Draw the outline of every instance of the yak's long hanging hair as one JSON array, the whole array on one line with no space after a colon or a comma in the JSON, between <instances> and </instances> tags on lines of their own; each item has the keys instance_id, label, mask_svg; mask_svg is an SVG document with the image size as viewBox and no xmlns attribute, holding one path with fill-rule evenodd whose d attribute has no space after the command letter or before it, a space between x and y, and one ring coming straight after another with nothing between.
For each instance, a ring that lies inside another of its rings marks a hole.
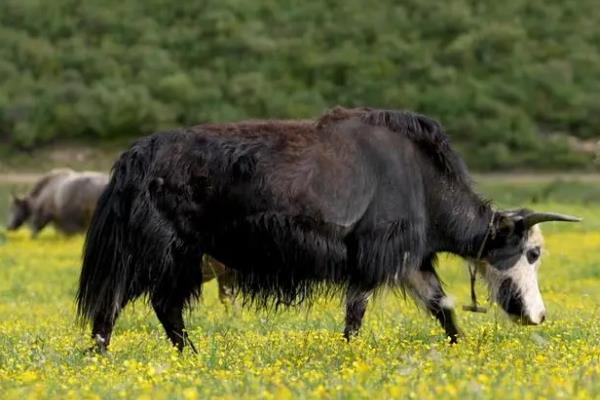
<instances>
[{"instance_id":1,"label":"yak's long hanging hair","mask_svg":"<svg viewBox=\"0 0 600 400\"><path fill-rule=\"evenodd\" d=\"M200 261L201 253L196 254L199 263L189 271L178 264L175 255L182 254L183 245L177 237L172 223L164 219L151 200L151 186L154 181L149 174L150 167L162 137L156 136L139 142L121 156L114 166L110 182L98 201L86 239L82 268L77 296L77 313L82 322L95 319L99 314L113 320L121 308L129 301L145 293L161 301L167 298L156 293L168 293L172 288L168 287L172 277L184 273L196 274L188 280L191 285L201 277ZM200 284L186 300L199 296Z\"/></svg>"},{"instance_id":2,"label":"yak's long hanging hair","mask_svg":"<svg viewBox=\"0 0 600 400\"><path fill-rule=\"evenodd\" d=\"M279 121L218 126L202 126L142 139L120 157L114 167L110 182L98 203L87 237L77 300L79 317L83 320L102 318L113 319L128 301L148 292L154 307L178 297L186 303L200 294L202 276L200 267L202 250L237 270L236 279L237 287L248 300L260 306L295 303L322 293L327 285L333 291L357 283L372 287L401 281L407 265L417 265L424 253L425 229L413 220L389 221L370 221L368 231L358 234L331 227L313 216L287 215L281 204L260 205L247 212L238 203L228 207L227 189L249 190L242 198L245 203L254 201L255 193L281 188L260 186L269 180L254 170L259 162L278 167L276 160L281 158L279 142L293 138L304 146L319 135L327 139L327 127L344 119L357 118L365 124L405 135L430 156L437 167L455 182L466 181L466 171L460 159L452 150L440 124L425 117L410 113L364 109L334 109L313 125L283 123ZM255 201L270 204L268 196ZM297 171L288 166L290 175Z\"/></svg>"}]
</instances>

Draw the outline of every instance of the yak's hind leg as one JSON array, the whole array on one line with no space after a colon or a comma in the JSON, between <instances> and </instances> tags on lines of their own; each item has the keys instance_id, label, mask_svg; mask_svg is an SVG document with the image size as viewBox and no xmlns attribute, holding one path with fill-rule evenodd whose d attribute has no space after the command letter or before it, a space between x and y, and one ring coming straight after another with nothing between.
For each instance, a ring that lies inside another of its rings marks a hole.
<instances>
[{"instance_id":1,"label":"yak's hind leg","mask_svg":"<svg viewBox=\"0 0 600 400\"><path fill-rule=\"evenodd\" d=\"M175 347L181 352L184 347L186 342L190 343L193 350L196 352L196 349L189 339L184 324L183 317L184 301L171 301L166 304L152 300L152 304L158 318L165 330L168 337Z\"/></svg>"},{"instance_id":2,"label":"yak's hind leg","mask_svg":"<svg viewBox=\"0 0 600 400\"><path fill-rule=\"evenodd\" d=\"M109 345L114 325L122 309L124 308L125 304L122 304L118 307L117 307L108 313L104 312L98 312L93 320L92 333L92 338L96 345L90 350L105 354Z\"/></svg>"},{"instance_id":3,"label":"yak's hind leg","mask_svg":"<svg viewBox=\"0 0 600 400\"><path fill-rule=\"evenodd\" d=\"M350 285L346 294L346 311L344 336L348 341L353 337L357 335L361 327L363 318L365 314L369 298L372 293L372 289L367 289L357 285Z\"/></svg>"},{"instance_id":4,"label":"yak's hind leg","mask_svg":"<svg viewBox=\"0 0 600 400\"><path fill-rule=\"evenodd\" d=\"M186 305L195 298L199 296L202 284L202 269L200 268L201 254L188 255L184 257L178 257L171 267L171 271L165 271L159 285L157 285L150 295L151 304L169 339L178 350L182 351L186 343L190 345L193 351L196 351L195 347L189 338L184 326L183 315L183 311Z\"/></svg>"},{"instance_id":5,"label":"yak's hind leg","mask_svg":"<svg viewBox=\"0 0 600 400\"><path fill-rule=\"evenodd\" d=\"M446 334L450 339L450 343L456 343L460 332L456 325L453 305L443 290L442 285L433 266L433 259L427 259L422 264L418 270L411 271L408 276L407 287L410 293L417 301L425 306L429 311L440 323L445 330Z\"/></svg>"}]
</instances>

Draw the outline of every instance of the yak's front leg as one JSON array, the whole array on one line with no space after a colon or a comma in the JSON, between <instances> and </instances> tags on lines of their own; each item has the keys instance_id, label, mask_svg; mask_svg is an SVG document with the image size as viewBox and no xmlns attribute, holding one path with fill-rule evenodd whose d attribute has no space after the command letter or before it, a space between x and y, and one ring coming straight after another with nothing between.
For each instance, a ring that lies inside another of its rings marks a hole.
<instances>
[{"instance_id":1,"label":"yak's front leg","mask_svg":"<svg viewBox=\"0 0 600 400\"><path fill-rule=\"evenodd\" d=\"M344 336L348 341L353 337L357 335L361 327L363 318L365 313L369 298L372 294L372 290L366 289L359 286L351 286L348 289L346 296L346 319L345 323Z\"/></svg>"},{"instance_id":2,"label":"yak's front leg","mask_svg":"<svg viewBox=\"0 0 600 400\"><path fill-rule=\"evenodd\" d=\"M456 343L460 332L456 325L454 312L452 303L445 293L432 264L432 260L428 259L422 264L418 270L411 271L408 277L408 290L415 299L426 307L429 311L441 324L450 340L451 343Z\"/></svg>"},{"instance_id":3,"label":"yak's front leg","mask_svg":"<svg viewBox=\"0 0 600 400\"><path fill-rule=\"evenodd\" d=\"M41 231L52 221L52 217L48 214L42 211L33 214L30 224L31 231L31 235L32 239L36 239Z\"/></svg>"}]
</instances>

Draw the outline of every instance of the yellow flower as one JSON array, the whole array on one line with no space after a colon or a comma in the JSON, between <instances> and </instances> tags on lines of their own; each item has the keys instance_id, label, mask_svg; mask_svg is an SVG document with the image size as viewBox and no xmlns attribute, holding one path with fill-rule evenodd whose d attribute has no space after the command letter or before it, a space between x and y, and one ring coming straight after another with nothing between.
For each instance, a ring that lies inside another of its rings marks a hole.
<instances>
[{"instance_id":1,"label":"yellow flower","mask_svg":"<svg viewBox=\"0 0 600 400\"><path fill-rule=\"evenodd\" d=\"M191 388L187 388L182 391L183 398L186 400L195 400L199 398L198 395L198 394L195 388L189 387Z\"/></svg>"},{"instance_id":2,"label":"yellow flower","mask_svg":"<svg viewBox=\"0 0 600 400\"><path fill-rule=\"evenodd\" d=\"M34 371L29 370L22 373L18 376L19 380L25 383L28 383L34 381L38 379L38 374Z\"/></svg>"}]
</instances>

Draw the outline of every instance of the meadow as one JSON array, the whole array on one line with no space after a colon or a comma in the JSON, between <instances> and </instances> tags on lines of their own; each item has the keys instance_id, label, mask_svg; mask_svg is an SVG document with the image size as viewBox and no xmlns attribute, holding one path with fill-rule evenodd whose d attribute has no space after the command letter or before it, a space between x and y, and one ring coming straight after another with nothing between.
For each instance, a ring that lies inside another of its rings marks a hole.
<instances>
[{"instance_id":1,"label":"meadow","mask_svg":"<svg viewBox=\"0 0 600 400\"><path fill-rule=\"evenodd\" d=\"M458 345L449 346L439 325L411 302L390 292L377 297L368 309L361 335L349 344L342 339L343 311L340 299L321 299L311 306L276 312L259 312L234 306L227 310L218 302L215 281L205 285L204 297L186 317L189 333L200 353L184 352L181 356L170 346L152 310L141 300L128 307L117 323L110 351L105 357L85 351L90 347L89 330L76 325L73 301L78 277L83 237L65 238L50 230L43 233L37 241L32 241L26 229L10 234L0 229L0 398L5 399L45 398L173 399L236 398L284 399L293 398L375 399L394 398L478 398L554 398L579 399L600 398L600 202L596 184L553 184L536 188L513 185L482 185L483 191L500 200L502 207L529 204L537 209L569 213L585 218L582 224L545 224L546 250L540 273L540 284L548 312L547 322L538 327L514 326L495 305L485 314L467 313L460 308L469 301L468 271L463 260L443 255L438 270L457 306L457 318L466 335ZM0 188L0 205L4 211L8 188ZM485 288L478 286L479 298L485 299Z\"/></svg>"}]
</instances>

